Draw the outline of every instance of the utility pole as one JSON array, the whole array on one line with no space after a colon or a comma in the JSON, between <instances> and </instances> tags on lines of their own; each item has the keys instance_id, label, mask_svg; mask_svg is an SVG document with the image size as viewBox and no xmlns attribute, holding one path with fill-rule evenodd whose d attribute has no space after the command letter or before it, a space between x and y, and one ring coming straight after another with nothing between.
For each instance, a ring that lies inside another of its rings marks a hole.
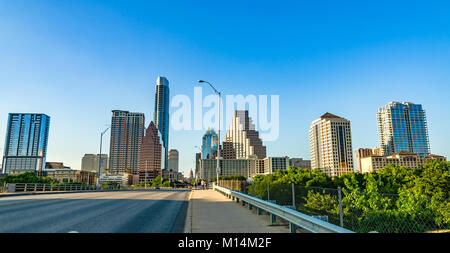
<instances>
[{"instance_id":1,"label":"utility pole","mask_svg":"<svg viewBox=\"0 0 450 253\"><path fill-rule=\"evenodd\" d=\"M221 123L220 119L221 113L221 93L215 89L215 87L209 82L202 80L197 81L200 83L207 83L214 91L218 97L218 124L219 122L218 131L218 142L217 161L216 169L217 179L216 183L218 186L219 180L219 175L221 171L220 166L220 127Z\"/></svg>"},{"instance_id":2,"label":"utility pole","mask_svg":"<svg viewBox=\"0 0 450 253\"><path fill-rule=\"evenodd\" d=\"M101 188L100 187L100 183L101 167L101 163L102 147L102 138L105 133L106 133L109 128L109 127L101 133L100 143L99 160L99 165L97 175L97 189Z\"/></svg>"}]
</instances>

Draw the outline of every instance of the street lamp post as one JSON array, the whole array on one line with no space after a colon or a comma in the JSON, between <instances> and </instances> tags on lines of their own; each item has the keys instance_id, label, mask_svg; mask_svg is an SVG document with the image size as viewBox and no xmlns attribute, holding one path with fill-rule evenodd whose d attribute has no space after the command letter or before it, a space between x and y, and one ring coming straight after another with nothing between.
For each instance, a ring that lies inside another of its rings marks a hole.
<instances>
[{"instance_id":1,"label":"street lamp post","mask_svg":"<svg viewBox=\"0 0 450 253\"><path fill-rule=\"evenodd\" d=\"M221 93L215 89L213 85L209 82L202 80L197 81L200 83L207 83L214 91L218 97L218 112L219 110L218 117L218 124L219 122L218 129L218 142L217 161L216 169L217 179L216 183L218 186L219 182L219 173L221 172L220 169L220 135L221 115Z\"/></svg>"},{"instance_id":2,"label":"street lamp post","mask_svg":"<svg viewBox=\"0 0 450 253\"><path fill-rule=\"evenodd\" d=\"M147 189L147 160L144 162L146 162L145 165L145 189Z\"/></svg>"},{"instance_id":3,"label":"street lamp post","mask_svg":"<svg viewBox=\"0 0 450 253\"><path fill-rule=\"evenodd\" d=\"M100 143L99 160L99 164L97 176L97 191L100 187L100 183L101 167L101 163L102 147L102 138L105 133L106 133L109 128L109 127L101 133Z\"/></svg>"}]
</instances>

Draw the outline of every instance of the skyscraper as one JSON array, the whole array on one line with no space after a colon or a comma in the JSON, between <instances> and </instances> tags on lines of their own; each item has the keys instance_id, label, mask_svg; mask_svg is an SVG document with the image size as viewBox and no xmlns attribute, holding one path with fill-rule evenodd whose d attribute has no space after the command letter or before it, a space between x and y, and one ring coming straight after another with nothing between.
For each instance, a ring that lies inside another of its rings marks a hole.
<instances>
[{"instance_id":1,"label":"skyscraper","mask_svg":"<svg viewBox=\"0 0 450 253\"><path fill-rule=\"evenodd\" d=\"M221 151L221 156L225 159L243 159L256 158L261 159L266 157L266 147L262 145L262 141L259 137L259 133L255 129L255 127L250 118L247 110L236 110L230 124L229 128L227 132L225 141L223 145L223 154Z\"/></svg>"},{"instance_id":2,"label":"skyscraper","mask_svg":"<svg viewBox=\"0 0 450 253\"><path fill-rule=\"evenodd\" d=\"M113 110L112 113L111 132L110 149L110 157L109 168L112 173L123 173L128 172L128 168L132 174L138 174L138 170L140 165L140 160L142 140L144 135L144 125L145 119L143 113L131 113L127 111Z\"/></svg>"},{"instance_id":3,"label":"skyscraper","mask_svg":"<svg viewBox=\"0 0 450 253\"><path fill-rule=\"evenodd\" d=\"M201 157L201 153L196 153L195 158L195 176L198 176L199 175L200 163Z\"/></svg>"},{"instance_id":4,"label":"skyscraper","mask_svg":"<svg viewBox=\"0 0 450 253\"><path fill-rule=\"evenodd\" d=\"M353 172L353 156L350 124L349 120L337 116L330 113L326 113L317 120L313 121L309 132L310 138L311 167L315 169L321 169L323 172L332 177L341 175L347 172Z\"/></svg>"},{"instance_id":5,"label":"skyscraper","mask_svg":"<svg viewBox=\"0 0 450 253\"><path fill-rule=\"evenodd\" d=\"M172 171L173 172L178 172L179 162L179 154L178 150L174 149L171 149L168 154L168 169Z\"/></svg>"},{"instance_id":6,"label":"skyscraper","mask_svg":"<svg viewBox=\"0 0 450 253\"><path fill-rule=\"evenodd\" d=\"M162 146L163 150L162 153L163 157L163 161L162 168L167 170L168 154L168 143L169 121L169 84L168 80L164 77L158 77L156 83L155 101L154 122L161 135L162 141Z\"/></svg>"},{"instance_id":7,"label":"skyscraper","mask_svg":"<svg viewBox=\"0 0 450 253\"><path fill-rule=\"evenodd\" d=\"M426 116L421 104L415 104L407 102L402 103L396 102L390 102L389 104L379 108L377 115L379 136L384 155L389 155L403 151L415 153L421 156L425 156L430 154L430 148L428 134Z\"/></svg>"},{"instance_id":8,"label":"skyscraper","mask_svg":"<svg viewBox=\"0 0 450 253\"><path fill-rule=\"evenodd\" d=\"M141 152L141 157L139 171L139 182L145 182L146 173L147 171L147 182L151 181L161 174L161 163L162 153L161 155L162 147L159 133L155 125L152 120L145 131L145 135L143 138Z\"/></svg>"},{"instance_id":9,"label":"skyscraper","mask_svg":"<svg viewBox=\"0 0 450 253\"><path fill-rule=\"evenodd\" d=\"M213 129L209 129L204 135L202 139L202 145L201 149L202 159L215 159L217 155L218 143L218 136Z\"/></svg>"},{"instance_id":10,"label":"skyscraper","mask_svg":"<svg viewBox=\"0 0 450 253\"><path fill-rule=\"evenodd\" d=\"M3 173L15 173L33 171L41 171L46 162L50 117L44 114L16 113L9 113L3 160Z\"/></svg>"}]
</instances>

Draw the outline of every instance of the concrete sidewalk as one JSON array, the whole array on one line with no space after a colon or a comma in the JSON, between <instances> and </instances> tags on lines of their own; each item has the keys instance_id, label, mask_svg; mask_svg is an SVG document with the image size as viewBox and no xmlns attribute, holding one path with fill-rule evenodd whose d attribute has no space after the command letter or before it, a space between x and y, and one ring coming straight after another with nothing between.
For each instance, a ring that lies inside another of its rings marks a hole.
<instances>
[{"instance_id":1,"label":"concrete sidewalk","mask_svg":"<svg viewBox=\"0 0 450 253\"><path fill-rule=\"evenodd\" d=\"M256 215L254 211L249 210L245 207L243 207L227 198L223 195L213 190L194 190L191 194L186 221L185 232L188 233L289 233L288 228L284 226L269 226L269 217L266 215Z\"/></svg>"}]
</instances>

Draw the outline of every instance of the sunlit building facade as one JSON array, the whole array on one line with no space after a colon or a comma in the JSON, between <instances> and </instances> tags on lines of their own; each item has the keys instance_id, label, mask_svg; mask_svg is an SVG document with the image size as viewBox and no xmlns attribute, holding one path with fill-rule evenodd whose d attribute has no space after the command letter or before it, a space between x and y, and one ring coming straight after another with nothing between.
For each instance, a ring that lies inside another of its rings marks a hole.
<instances>
[{"instance_id":1,"label":"sunlit building facade","mask_svg":"<svg viewBox=\"0 0 450 253\"><path fill-rule=\"evenodd\" d=\"M381 146L385 155L389 155L403 151L414 153L422 156L426 156L430 154L430 149L427 125L425 112L420 104L415 104L407 102L402 103L396 102L392 102L380 108L377 113L378 129Z\"/></svg>"},{"instance_id":2,"label":"sunlit building facade","mask_svg":"<svg viewBox=\"0 0 450 253\"><path fill-rule=\"evenodd\" d=\"M107 154L103 154L101 155L101 159L99 162L99 155L97 154L85 154L82 159L81 169L82 171L97 172L100 165L100 170L103 171L104 169L108 168L108 156Z\"/></svg>"},{"instance_id":3,"label":"sunlit building facade","mask_svg":"<svg viewBox=\"0 0 450 253\"><path fill-rule=\"evenodd\" d=\"M126 111L114 110L112 114L110 148L110 160L109 165L110 172L115 174L120 173L127 173L138 174L140 164L141 146L144 135L144 125L145 119L143 113L135 113Z\"/></svg>"},{"instance_id":4,"label":"sunlit building facade","mask_svg":"<svg viewBox=\"0 0 450 253\"><path fill-rule=\"evenodd\" d=\"M225 159L246 159L254 157L261 159L266 157L266 148L259 137L258 131L256 131L255 126L252 122L251 118L249 117L248 110L236 110L227 131L225 142L223 144L223 152L221 152L221 156Z\"/></svg>"},{"instance_id":5,"label":"sunlit building facade","mask_svg":"<svg viewBox=\"0 0 450 253\"><path fill-rule=\"evenodd\" d=\"M402 151L397 153L386 156L377 155L375 154L362 158L361 159L361 173L365 173L376 172L390 164L396 166L402 166L408 168L415 169L419 169L422 165L430 160L435 160L446 161L446 157L438 155L433 155L421 156L417 154L405 151Z\"/></svg>"},{"instance_id":6,"label":"sunlit building facade","mask_svg":"<svg viewBox=\"0 0 450 253\"><path fill-rule=\"evenodd\" d=\"M161 138L159 133L155 125L152 120L146 129L145 132L142 143L141 152L139 171L139 182L141 183L146 181L149 182L153 181L158 175L161 175L162 149Z\"/></svg>"},{"instance_id":7,"label":"sunlit building facade","mask_svg":"<svg viewBox=\"0 0 450 253\"><path fill-rule=\"evenodd\" d=\"M352 144L350 121L341 117L339 117L330 113L326 113L312 123L309 133L310 139L311 167L314 169L319 169L331 177L336 177L354 170Z\"/></svg>"},{"instance_id":8,"label":"sunlit building facade","mask_svg":"<svg viewBox=\"0 0 450 253\"><path fill-rule=\"evenodd\" d=\"M169 171L176 172L178 172L179 168L179 154L178 150L174 149L170 149L168 155L168 167Z\"/></svg>"}]
</instances>

